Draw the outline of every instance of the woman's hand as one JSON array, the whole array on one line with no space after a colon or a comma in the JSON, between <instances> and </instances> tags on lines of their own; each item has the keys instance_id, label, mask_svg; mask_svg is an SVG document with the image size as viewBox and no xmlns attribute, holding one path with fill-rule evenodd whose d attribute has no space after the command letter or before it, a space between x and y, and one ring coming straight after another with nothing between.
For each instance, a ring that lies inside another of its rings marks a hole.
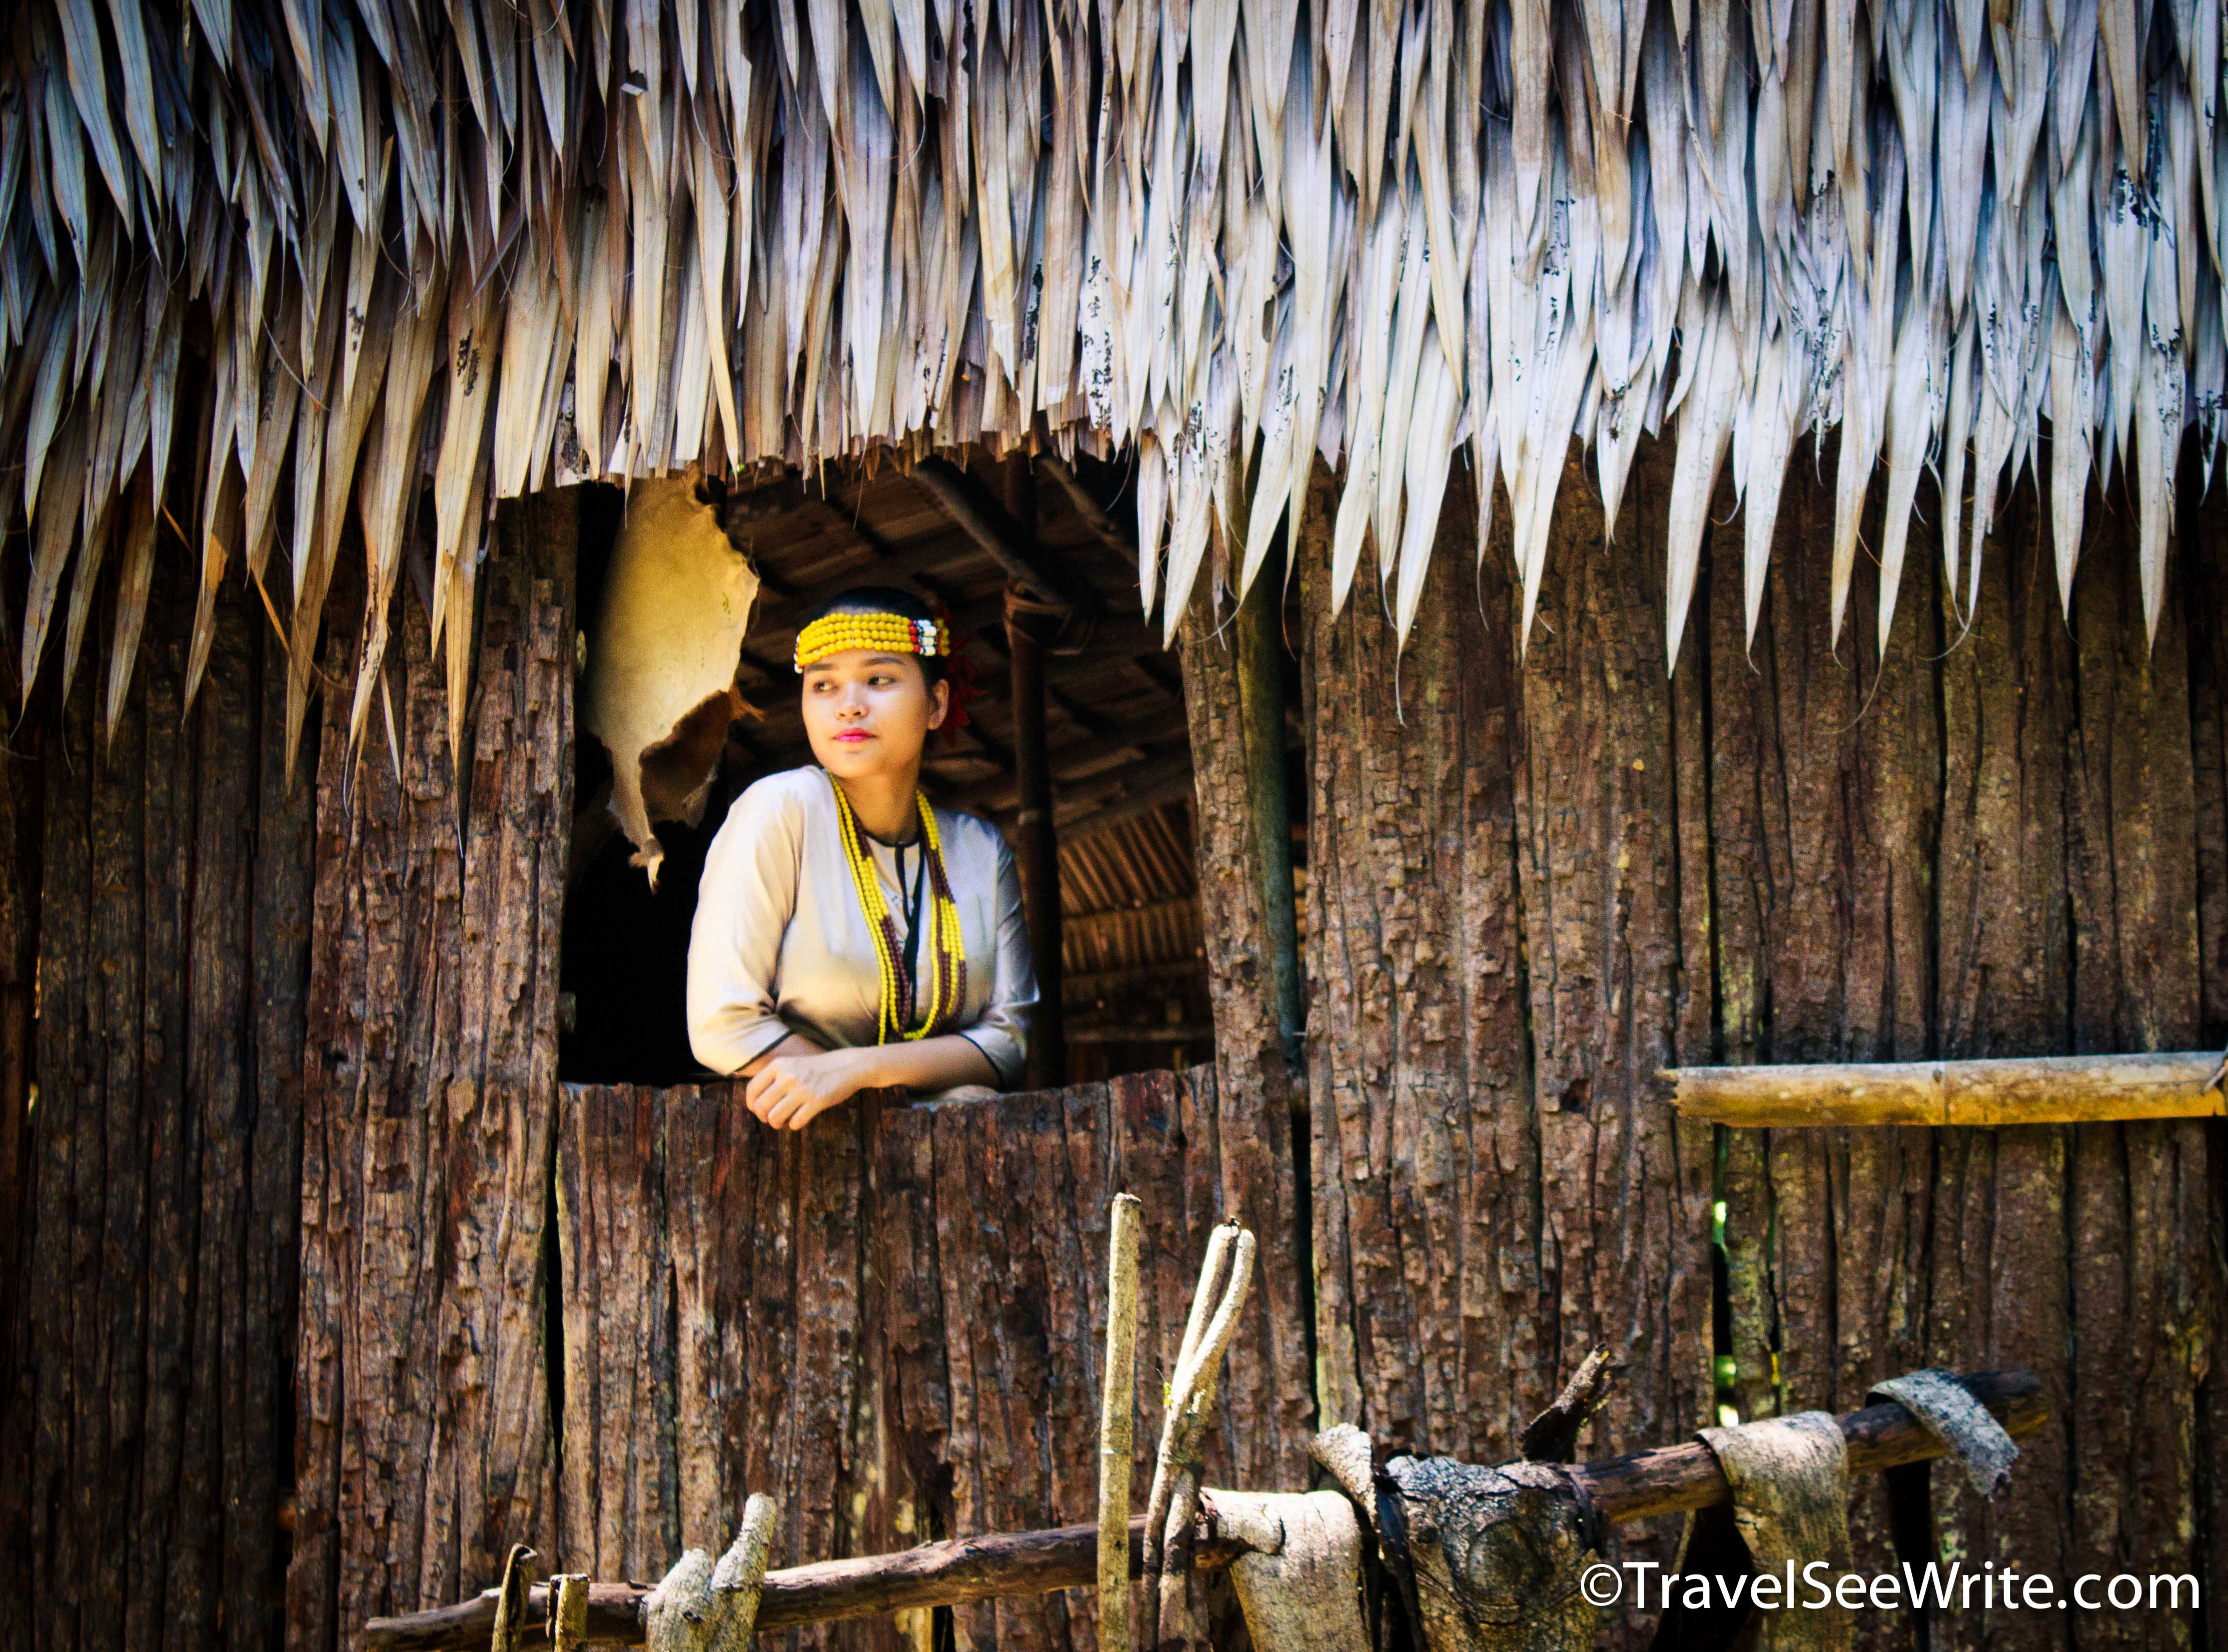
<instances>
[{"instance_id":1,"label":"woman's hand","mask_svg":"<svg viewBox=\"0 0 2228 1652\"><path fill-rule=\"evenodd\" d=\"M748 1079L744 1098L751 1112L770 1128L801 1130L820 1113L870 1089L906 1089L919 1092L945 1092L962 1085L985 1089L984 1080L997 1081L997 1071L980 1048L964 1035L946 1034L922 1041L823 1051L803 1036L792 1034L739 1074Z\"/></svg>"},{"instance_id":2,"label":"woman's hand","mask_svg":"<svg viewBox=\"0 0 2228 1652\"><path fill-rule=\"evenodd\" d=\"M800 1130L821 1112L848 1100L860 1090L869 1087L867 1064L860 1058L873 1053L841 1048L834 1051L776 1054L764 1062L749 1079L744 1099L751 1112L770 1128Z\"/></svg>"}]
</instances>

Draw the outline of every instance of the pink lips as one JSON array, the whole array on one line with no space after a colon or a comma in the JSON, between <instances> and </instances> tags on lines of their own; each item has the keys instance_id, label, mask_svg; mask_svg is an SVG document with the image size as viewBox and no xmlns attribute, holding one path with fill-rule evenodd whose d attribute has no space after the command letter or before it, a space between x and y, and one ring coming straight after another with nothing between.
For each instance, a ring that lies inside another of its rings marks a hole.
<instances>
[{"instance_id":1,"label":"pink lips","mask_svg":"<svg viewBox=\"0 0 2228 1652\"><path fill-rule=\"evenodd\" d=\"M861 743L873 738L873 734L862 730L853 729L842 732L833 737L836 741L843 743Z\"/></svg>"}]
</instances>

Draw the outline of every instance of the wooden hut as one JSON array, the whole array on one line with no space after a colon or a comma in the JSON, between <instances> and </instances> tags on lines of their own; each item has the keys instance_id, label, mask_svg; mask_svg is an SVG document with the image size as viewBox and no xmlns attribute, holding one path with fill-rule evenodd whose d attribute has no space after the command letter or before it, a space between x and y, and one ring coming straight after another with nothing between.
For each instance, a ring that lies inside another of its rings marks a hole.
<instances>
[{"instance_id":1,"label":"wooden hut","mask_svg":"<svg viewBox=\"0 0 2228 1652\"><path fill-rule=\"evenodd\" d=\"M2195 1575L2201 1613L1967 1613L1935 1644L2218 1646L2228 1591L2228 1125L2196 1119L1969 1128L1724 1128L1674 1111L1661 1067L2218 1048L2228 1026L2228 536L2212 479L2227 374L2221 10L2194 0L21 0L0 28L0 684L10 714L0 837L0 1650L353 1649L368 1617L461 1598L527 1540L551 1568L649 1578L771 1491L791 1561L1091 1515L1097 1258L1114 1189L1147 1198L1146 1364L1169 1361L1206 1228L1239 1214L1264 1245L1209 1476L1299 1485L1316 1425L1491 1461L1597 1344L1624 1373L1589 1455L1680 1439L1718 1415L1859 1405L1872 1380L1915 1367L2031 1366L2052 1402L2017 1496L1986 1505L1937 1481L1932 1538L1946 1552L2042 1572ZM781 630L813 594L870 578L947 602L988 694L931 779L1014 831L1053 995L1038 1091L935 1111L867 1101L778 1142L657 1053L690 851L739 783L798 756ZM648 619L610 598L628 528L658 501L746 606L729 673L618 752L585 720L601 670L662 657L608 639L713 618L647 563ZM1084 1648L1090 1611L1062 1596L791 1633L819 1644ZM1853 1513L1861 1564L1888 1565L1904 1521L1872 1492ZM1649 1526L1617 1541L1668 1562L1674 1534ZM655 789L627 759L687 750Z\"/></svg>"}]
</instances>

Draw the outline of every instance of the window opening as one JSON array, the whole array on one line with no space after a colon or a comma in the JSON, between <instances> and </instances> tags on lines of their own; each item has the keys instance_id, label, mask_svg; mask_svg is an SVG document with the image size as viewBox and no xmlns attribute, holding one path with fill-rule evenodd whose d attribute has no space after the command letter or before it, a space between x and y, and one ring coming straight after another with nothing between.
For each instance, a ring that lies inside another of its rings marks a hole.
<instances>
[{"instance_id":1,"label":"window opening","mask_svg":"<svg viewBox=\"0 0 2228 1652\"><path fill-rule=\"evenodd\" d=\"M570 1082L669 1085L711 1079L689 1050L685 1015L686 956L704 857L733 799L760 777L811 761L790 660L798 618L849 586L888 585L914 591L948 613L955 640L955 674L976 690L951 737L932 736L924 763L923 786L938 805L987 816L1013 842L1016 798L1010 659L1004 630L1006 567L954 521L935 491L888 467L829 466L821 479L696 484L699 496L759 582L734 667L733 706L716 709L720 736L695 748L711 756L696 822L656 817L656 887L611 804L619 793L609 751L589 727L587 686L599 667L598 628L630 502L612 486L585 490L578 570L582 658L575 752L575 808L560 963L560 1077ZM1194 869L1191 763L1179 663L1139 618L1135 563L1085 522L1060 489L1036 489L1034 546L1102 595L1104 613L1047 661L1046 742L1058 825L1067 1083L1209 1060L1213 1041ZM1114 495L1116 471L1076 464L1117 522L1135 513ZM702 768L683 765L668 780L666 806Z\"/></svg>"}]
</instances>

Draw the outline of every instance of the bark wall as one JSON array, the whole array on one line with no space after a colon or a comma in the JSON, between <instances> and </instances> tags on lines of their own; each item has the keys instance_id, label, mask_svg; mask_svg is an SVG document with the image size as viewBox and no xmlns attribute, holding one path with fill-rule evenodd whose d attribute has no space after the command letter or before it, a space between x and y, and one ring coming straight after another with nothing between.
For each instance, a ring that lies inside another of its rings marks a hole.
<instances>
[{"instance_id":1,"label":"bark wall","mask_svg":"<svg viewBox=\"0 0 2228 1652\"><path fill-rule=\"evenodd\" d=\"M1264 1245L1256 1263L1271 1289L1255 1304L1261 1356L1231 1372L1251 1414L1276 1419L1277 1477L1250 1483L1301 1485L1309 1473L1303 1448L1314 1425L1312 1282L1304 1233L1312 1219L1307 1188L1309 1117L1304 1076L1288 1058L1281 1029L1269 919L1258 864L1240 704L1242 671L1229 613L1215 613L1203 591L1183 623L1179 644L1197 798L1194 814L1197 896L1215 1034L1215 1095L1228 1169L1222 1192L1229 1209L1259 1235L1288 1233L1303 1237L1288 1250ZM1324 519L1335 503L1323 477L1313 490L1312 514ZM1300 1306L1290 1316L1259 1318L1261 1305L1271 1300Z\"/></svg>"},{"instance_id":2,"label":"bark wall","mask_svg":"<svg viewBox=\"0 0 2228 1652\"><path fill-rule=\"evenodd\" d=\"M20 1260L29 1212L24 1200L27 1136L37 1063L35 1013L43 840L43 740L46 716L22 716L0 745L0 1396L14 1391L15 1351L7 1329L15 1323L21 1284ZM0 573L0 615L18 609L29 570L20 557ZM17 652L0 648L0 704L23 705ZM5 1439L5 1414L0 1414L0 1440Z\"/></svg>"},{"instance_id":3,"label":"bark wall","mask_svg":"<svg viewBox=\"0 0 2228 1652\"><path fill-rule=\"evenodd\" d=\"M2181 592L2151 650L2142 637L2132 525L2097 498L2070 626L2063 619L2033 494L2016 495L1994 532L1970 630L1943 604L1934 532L1915 533L1905 613L1879 669L1862 581L1840 664L1829 657L1820 561L1796 553L1830 532L1830 496L1809 485L1786 519L1754 662L1741 652L1738 586L1721 568L1713 583L1706 657L1713 752L1713 841L1725 1060L1881 1060L2193 1047L2208 1030L2201 1002L2199 836L2200 722L2188 631L2203 580L2218 578L2218 537L2184 532ZM1935 1476L1935 1513L1943 1551L2052 1573L2218 1572L2225 1534L2206 1514L2198 1440L2219 1401L2211 1366L2220 1313L2219 1130L2195 1122L2007 1130L1727 1132L1724 1178L1743 1412L1853 1405L1882 1372L1912 1366L2027 1365L2045 1376L2055 1420L2021 1463L2022 1494L1984 1508L1947 1474ZM1955 1613L1935 1630L1936 1645L2060 1645L2068 1629L2026 1611ZM2077 1645L2170 1644L2188 1625L2169 1615L2074 1614ZM1887 1508L1877 1492L1860 1507L1860 1563L1888 1563ZM1899 1642L1905 1626L1880 1623L1875 1639Z\"/></svg>"},{"instance_id":4,"label":"bark wall","mask_svg":"<svg viewBox=\"0 0 2228 1652\"><path fill-rule=\"evenodd\" d=\"M2188 652L2196 806L2199 1016L2205 1038L2228 1041L2228 634L2211 620L2228 612L2228 497L2216 491L2202 508L2182 513L2183 591L2190 605L2183 624ZM2228 1305L2216 1297L2213 1336L2194 1423L2195 1509L2207 1601L2228 1601ZM2228 1123L2207 1125L2215 1282L2228 1275ZM2225 1638L2217 1627L2212 1630L2215 1648Z\"/></svg>"},{"instance_id":5,"label":"bark wall","mask_svg":"<svg viewBox=\"0 0 2228 1652\"><path fill-rule=\"evenodd\" d=\"M723 1546L748 1493L771 1493L784 1510L774 1564L893 1549L944 1536L1094 1519L1106 1210L1117 1190L1143 1199L1136 1483L1148 1484L1162 1405L1209 1228L1232 1211L1226 1191L1251 1162L1254 1144L1230 1130L1212 1072L1202 1068L973 1103L886 1109L870 1099L797 1137L757 1127L731 1085L663 1090L567 1086L560 1094L558 1173L565 1457L559 1523L562 1564L603 1576L657 1577L685 1546ZM1253 1330L1233 1345L1223 1420L1204 1472L1215 1483L1301 1484L1305 1437L1286 1424L1307 1407L1306 1371L1279 1366L1268 1326L1299 1322L1289 1267L1258 1276ZM1062 1649L1092 1644L1087 1594L990 1602L957 1610L962 1646ZM795 1644L894 1648L929 1633L926 1622L872 1620L791 1634ZM1262 1257L1297 1251L1296 1233L1262 1229Z\"/></svg>"},{"instance_id":6,"label":"bark wall","mask_svg":"<svg viewBox=\"0 0 2228 1652\"><path fill-rule=\"evenodd\" d=\"M1341 618L1329 617L1328 536L1319 526L1303 545L1311 763L1309 944L1316 1264L1323 1421L1351 1421L1419 1450L1494 1463L1515 1455L1514 1435L1597 1342L1625 1367L1617 1398L1582 1449L1597 1456L1682 1437L1705 1418L1709 1396L1711 1135L1664 1109L1650 1075L1667 1061L1707 1057L1709 1022L1694 989L1709 956L1705 909L1681 878L1681 844L1697 833L1699 737L1687 697L1664 692L1659 564L1668 478L1659 468L1634 477L1617 541L1605 545L1593 486L1574 469L1565 480L1528 661L1517 660L1505 529L1471 573L1476 504L1458 473L1414 631L1399 657L1366 567ZM1632 1553L1669 1562L1676 1530L1662 1521L1623 1538Z\"/></svg>"},{"instance_id":7,"label":"bark wall","mask_svg":"<svg viewBox=\"0 0 2228 1652\"><path fill-rule=\"evenodd\" d=\"M715 1542L749 1489L784 1501L784 1560L1090 1515L1104 1207L1119 1186L1148 1201L1148 1302L1139 1439L1147 1444L1207 1226L1235 1213L1263 1237L1262 1270L1210 1478L1297 1485L1316 1411L1412 1447L1493 1461L1589 1346L1608 1342L1627 1369L1588 1455L1677 1439L1709 1416L1713 1353L1733 1355L1740 1412L1854 1404L1870 1380L1917 1365L2030 1364L2051 1382L2058 1418L2001 1507L1983 1510L1937 1475L1942 1541L1957 1554L2052 1571L2193 1570L2228 1595L2228 1365L2218 1355L2228 1133L2219 1124L1987 1131L1725 1132L1675 1123L1651 1073L1671 1060L1854 1059L2167 1047L2228 1036L2228 507L2187 511L2165 631L2144 648L2126 522L2100 499L2071 625L2061 622L2032 503L2006 510L1969 633L1943 605L1937 544L1914 535L1900 625L1876 670L1867 567L1839 650L1825 637L1826 487L1796 471L1755 649L1743 638L1737 530L1715 535L1680 671L1666 678L1660 582L1668 455L1643 452L1611 540L1584 477L1568 477L1529 653L1520 659L1505 528L1477 569L1442 554L1404 656L1367 586L1328 618L1326 479L1300 553L1309 777L1309 1116L1296 1131L1264 968L1229 656L1195 624L1182 659L1200 768L1201 912L1223 1038L1216 1070L950 1107L850 1110L798 1140L759 1132L727 1091L560 1090L554 1073L558 922L571 777L573 503L560 495L510 509L487 567L464 784L450 772L439 667L409 598L362 759L347 764L336 695L291 792L281 770L282 656L250 598L227 598L201 702L181 717L186 603L159 569L148 646L112 750L93 726L98 643L42 748L39 1060L0 1467L0 1648L349 1647L368 1616L457 1599L491 1582L509 1541L600 1575L655 1575L683 1543ZM2186 1618L1969 1615L1942 1626L1941 1644L2192 1644ZM953 1626L967 1645L1087 1645L1082 1598L972 1607ZM934 1633L925 1622L846 1626L810 1638L888 1646ZM1886 1508L1868 1489L1856 1517L1860 1564L1888 1556ZM1711 1202L1726 1204L1725 1288L1712 1291ZM1465 543L1475 505L1458 475L1444 531ZM1668 1531L1620 1540L1668 1560Z\"/></svg>"},{"instance_id":8,"label":"bark wall","mask_svg":"<svg viewBox=\"0 0 2228 1652\"><path fill-rule=\"evenodd\" d=\"M2220 1302L2225 1132L2199 1123L2057 1130L1720 1132L1674 1123L1651 1070L1666 1061L1880 1060L2187 1047L2228 1034L2228 836L2219 615L2228 588L2228 538L2218 506L2186 513L2175 598L2154 650L2144 647L2131 522L2097 498L2070 627L2059 617L2044 526L2023 492L1996 525L1970 630L1944 605L1934 529L1913 532L1898 625L1877 660L1873 570L1864 562L1839 650L1827 635L1834 453L1790 473L1762 624L1745 647L1737 501L1723 489L1684 657L1666 680L1659 573L1670 453L1643 450L1611 541L1576 470L1565 480L1528 658L1514 657L1517 598L1503 529L1473 577L1443 546L1404 657L1367 588L1332 622L1321 535L1305 547L1312 758L1309 948L1316 1268L1324 1414L1434 1449L1493 1458L1590 1341L1605 1341L1629 1368L1589 1453L1678 1437L1708 1418L1713 1306L1727 1310L1740 1413L1858 1405L1869 1381L1914 1366L2026 1363L2046 1376L2057 1418L2002 1504L1985 1511L1942 1474L1934 1490L1943 1553L2052 1572L2193 1571L2216 1585L2228 1566ZM2188 1644L2186 1617L1971 1613L1951 1619L1937 1644ZM1885 1502L1870 1490L1855 1513L1860 1565L1892 1562ZM1712 1302L1712 1197L1726 1203L1725 1301ZM1472 543L1464 506L1451 498L1443 534ZM1867 1615L1868 1635L1900 1643L1910 1626Z\"/></svg>"},{"instance_id":9,"label":"bark wall","mask_svg":"<svg viewBox=\"0 0 2228 1652\"><path fill-rule=\"evenodd\" d=\"M190 718L180 703L194 589L162 560L131 690L112 743L96 727L95 697L107 674L104 599L71 695L42 742L44 877L39 889L39 1093L27 1161L22 1287L10 1320L16 1378L0 1426L0 1567L8 1579L0 1644L11 1649L275 1648L281 1642L282 1509L291 1442L286 1374L293 1337L299 1111L310 869L307 799L280 784L284 660L258 607L237 589L219 604L206 681Z\"/></svg>"},{"instance_id":10,"label":"bark wall","mask_svg":"<svg viewBox=\"0 0 2228 1652\"><path fill-rule=\"evenodd\" d=\"M302 1310L296 1378L299 1527L286 1590L290 1644L304 1651L353 1643L365 1617L458 1599L495 1578L511 1540L553 1549L554 1470L542 1309L555 1060L558 936L571 805L575 496L560 491L505 505L482 578L474 712L459 778L450 767L441 661L430 655L423 604L402 599L385 684L358 762L346 761L347 692L329 692L316 792L317 877L300 1194Z\"/></svg>"}]
</instances>

